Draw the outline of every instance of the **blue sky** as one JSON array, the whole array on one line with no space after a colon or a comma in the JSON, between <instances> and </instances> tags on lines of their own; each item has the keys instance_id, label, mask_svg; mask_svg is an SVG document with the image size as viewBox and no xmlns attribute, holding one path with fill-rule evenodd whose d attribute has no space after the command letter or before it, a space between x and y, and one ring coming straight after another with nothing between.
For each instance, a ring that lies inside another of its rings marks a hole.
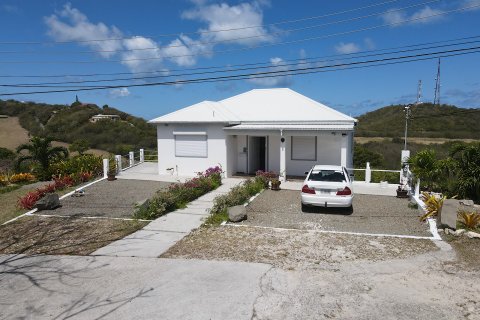
<instances>
[{"instance_id":1,"label":"blue sky","mask_svg":"<svg viewBox=\"0 0 480 320\"><path fill-rule=\"evenodd\" d=\"M73 75L66 78L0 78L0 84L95 79L79 76L79 74L128 72L138 77L153 71L158 78L149 81L162 81L163 76L177 73L184 69L262 62L271 64L270 70L281 70L286 60L327 56L475 36L480 24L480 0L421 1L403 0L336 1L274 0L230 1L187 0L138 1L114 0L93 1L89 0L69 1L3 0L0 4L1 35L0 40L0 75ZM432 60L413 63L294 76L217 83L123 88L77 93L81 101L113 106L130 113L149 119L203 100L219 100L255 88L288 87L348 114L356 116L389 104L415 102L417 80L423 80L423 101L433 101L437 61ZM442 59L442 102L465 107L480 107L479 53ZM12 96L8 98L52 103L69 104L74 101L76 92ZM337 15L286 24L271 25L278 22L330 14L362 7L372 5L372 7ZM398 24L360 32L331 36L336 34L389 23ZM284 32L288 30L331 23L329 25L297 31ZM280 43L313 37L321 39L285 44ZM23 89L0 88L0 93L31 90ZM446 14L441 13L461 8L469 8L463 11ZM377 14L369 18L352 20L354 17ZM33 42L29 44L9 44L5 42ZM99 80L124 76L95 77ZM234 29L228 32L210 32L219 30ZM68 41L61 45L51 41ZM146 80L137 80L129 83L142 83ZM351 20L341 23L332 23L340 20ZM91 42L113 38L117 40ZM254 45L261 48L248 49Z\"/></svg>"}]
</instances>

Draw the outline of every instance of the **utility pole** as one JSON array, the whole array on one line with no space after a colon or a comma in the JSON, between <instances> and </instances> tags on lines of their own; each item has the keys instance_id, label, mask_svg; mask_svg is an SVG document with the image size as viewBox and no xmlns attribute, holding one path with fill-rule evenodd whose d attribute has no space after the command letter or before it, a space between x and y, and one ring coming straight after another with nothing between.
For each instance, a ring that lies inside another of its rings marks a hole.
<instances>
[{"instance_id":1,"label":"utility pole","mask_svg":"<svg viewBox=\"0 0 480 320\"><path fill-rule=\"evenodd\" d=\"M417 98L416 103L417 105L421 103L422 93L422 80L420 80L418 81L417 94Z\"/></svg>"},{"instance_id":2,"label":"utility pole","mask_svg":"<svg viewBox=\"0 0 480 320\"><path fill-rule=\"evenodd\" d=\"M439 57L438 61L438 65L437 72L435 89L434 100L434 106L438 104L439 107L440 105L440 88L441 86L440 77L441 61Z\"/></svg>"},{"instance_id":3,"label":"utility pole","mask_svg":"<svg viewBox=\"0 0 480 320\"><path fill-rule=\"evenodd\" d=\"M408 125L408 121L410 117L411 113L411 110L412 104L409 104L405 106L405 128L404 145L404 150L407 150L407 137Z\"/></svg>"}]
</instances>

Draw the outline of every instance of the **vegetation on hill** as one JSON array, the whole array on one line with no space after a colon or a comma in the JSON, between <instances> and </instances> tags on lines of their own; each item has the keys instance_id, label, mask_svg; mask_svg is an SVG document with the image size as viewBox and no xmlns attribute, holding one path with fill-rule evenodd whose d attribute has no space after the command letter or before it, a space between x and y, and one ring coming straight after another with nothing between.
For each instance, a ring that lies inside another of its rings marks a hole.
<instances>
[{"instance_id":1,"label":"vegetation on hill","mask_svg":"<svg viewBox=\"0 0 480 320\"><path fill-rule=\"evenodd\" d=\"M132 116L106 105L102 108L92 104L83 104L76 102L70 106L62 105L53 105L30 102L21 102L13 100L0 101L0 114L18 117L21 125L33 136L50 137L55 140L70 143L83 139L90 147L104 150L114 153L124 154L132 150L142 148L154 148L156 144L156 131L154 126L147 123L144 119ZM89 120L95 114L107 114L121 116L119 121L102 120L92 124Z\"/></svg>"},{"instance_id":2,"label":"vegetation on hill","mask_svg":"<svg viewBox=\"0 0 480 320\"><path fill-rule=\"evenodd\" d=\"M467 138L474 139L480 139L480 130L478 130L478 123L480 123L480 109L464 109L449 105L434 106L428 103L411 106L411 120L409 121L408 136L415 137L446 138L461 139ZM355 132L356 136L375 137L404 137L405 121L404 105L392 105L373 111L367 113L358 117L359 122Z\"/></svg>"}]
</instances>

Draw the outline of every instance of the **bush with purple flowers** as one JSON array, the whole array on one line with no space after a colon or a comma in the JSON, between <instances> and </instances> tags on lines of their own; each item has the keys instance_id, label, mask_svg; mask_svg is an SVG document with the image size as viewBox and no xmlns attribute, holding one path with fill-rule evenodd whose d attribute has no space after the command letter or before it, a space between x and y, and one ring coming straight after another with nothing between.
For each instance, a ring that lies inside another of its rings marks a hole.
<instances>
[{"instance_id":1,"label":"bush with purple flowers","mask_svg":"<svg viewBox=\"0 0 480 320\"><path fill-rule=\"evenodd\" d=\"M217 188L221 185L221 179L222 171L221 167L218 166L209 168L204 172L199 172L197 176L183 183L173 184L167 189L158 191L150 201L147 207L138 208L134 215L137 219L153 219L175 210L186 206L186 204L211 191Z\"/></svg>"}]
</instances>

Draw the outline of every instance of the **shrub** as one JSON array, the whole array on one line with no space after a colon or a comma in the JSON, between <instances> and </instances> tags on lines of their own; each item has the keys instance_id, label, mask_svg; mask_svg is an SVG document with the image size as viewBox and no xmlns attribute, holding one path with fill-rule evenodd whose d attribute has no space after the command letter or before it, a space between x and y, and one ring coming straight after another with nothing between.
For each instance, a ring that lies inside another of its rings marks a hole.
<instances>
[{"instance_id":1,"label":"shrub","mask_svg":"<svg viewBox=\"0 0 480 320\"><path fill-rule=\"evenodd\" d=\"M422 202L423 200L426 206L426 213L419 220L424 221L431 217L438 215L438 214L441 210L443 205L443 203L446 198L445 196L439 197L438 197L434 194L426 193L428 192L423 192L422 195Z\"/></svg>"},{"instance_id":2,"label":"shrub","mask_svg":"<svg viewBox=\"0 0 480 320\"><path fill-rule=\"evenodd\" d=\"M19 174L14 174L10 177L9 181L12 183L13 183L32 182L36 180L36 178L33 174L27 173L17 173Z\"/></svg>"},{"instance_id":3,"label":"shrub","mask_svg":"<svg viewBox=\"0 0 480 320\"><path fill-rule=\"evenodd\" d=\"M28 193L24 196L19 199L18 204L21 208L29 210L33 209L33 208L35 204L43 195L37 190Z\"/></svg>"},{"instance_id":4,"label":"shrub","mask_svg":"<svg viewBox=\"0 0 480 320\"><path fill-rule=\"evenodd\" d=\"M134 217L141 219L153 219L180 208L184 207L187 203L196 199L206 193L217 188L221 185L221 177L222 171L220 167L208 168L205 172L198 173L198 176L180 184L173 184L166 190L159 190L150 201L147 207L140 208L135 212Z\"/></svg>"},{"instance_id":5,"label":"shrub","mask_svg":"<svg viewBox=\"0 0 480 320\"><path fill-rule=\"evenodd\" d=\"M219 224L224 221L228 220L227 210L229 206L230 207L243 204L252 196L258 193L265 188L265 180L261 177L257 176L257 177L247 180L240 185L233 187L230 192L224 195L218 196L214 199L214 205L211 210L211 214L205 223L205 225L215 225Z\"/></svg>"},{"instance_id":6,"label":"shrub","mask_svg":"<svg viewBox=\"0 0 480 320\"><path fill-rule=\"evenodd\" d=\"M89 173L94 176L101 175L103 170L103 160L101 156L97 156L90 154L85 154L83 155L76 156L63 160L59 161L51 165L51 170L53 174L58 176L63 175L74 175L84 173Z\"/></svg>"},{"instance_id":7,"label":"shrub","mask_svg":"<svg viewBox=\"0 0 480 320\"><path fill-rule=\"evenodd\" d=\"M476 227L480 225L480 214L476 212L470 212L462 210L461 209L458 213L459 217L461 218L460 223L461 225L467 229L473 229L478 228Z\"/></svg>"},{"instance_id":8,"label":"shrub","mask_svg":"<svg viewBox=\"0 0 480 320\"><path fill-rule=\"evenodd\" d=\"M278 174L272 171L267 171L267 172L260 170L259 169L256 173L256 178L261 180L263 183L264 184L264 188L268 188L269 184L272 180L278 178Z\"/></svg>"}]
</instances>

